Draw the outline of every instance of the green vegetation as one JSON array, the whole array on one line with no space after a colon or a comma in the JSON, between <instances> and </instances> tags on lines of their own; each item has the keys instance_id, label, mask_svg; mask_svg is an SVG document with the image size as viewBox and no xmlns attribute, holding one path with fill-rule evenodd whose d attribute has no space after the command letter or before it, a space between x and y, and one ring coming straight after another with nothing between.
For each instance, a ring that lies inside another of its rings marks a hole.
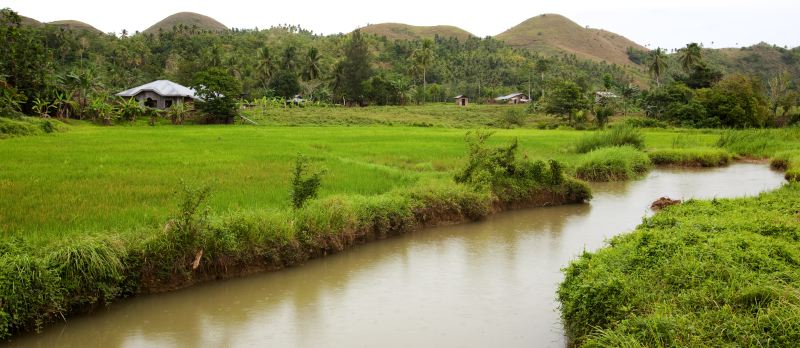
<instances>
[{"instance_id":1,"label":"green vegetation","mask_svg":"<svg viewBox=\"0 0 800 348\"><path fill-rule=\"evenodd\" d=\"M716 167L729 165L733 157L724 149L707 148L688 148L684 149L664 149L649 151L648 155L654 165L673 165L685 167Z\"/></svg>"},{"instance_id":2,"label":"green vegetation","mask_svg":"<svg viewBox=\"0 0 800 348\"><path fill-rule=\"evenodd\" d=\"M800 301L796 293L800 283L799 259L800 247L796 241L800 233L797 212L800 201L800 184L790 184L776 191L749 198L689 202L668 208L643 222L634 232L613 238L608 247L594 253L585 253L564 270L566 276L558 291L562 315L568 335L577 345L610 347L671 346L794 346L800 339Z\"/></svg>"},{"instance_id":3,"label":"green vegetation","mask_svg":"<svg viewBox=\"0 0 800 348\"><path fill-rule=\"evenodd\" d=\"M786 180L791 181L800 181L800 150L793 150L787 151L780 152L773 156L771 162L771 166L773 169L786 171Z\"/></svg>"},{"instance_id":4,"label":"green vegetation","mask_svg":"<svg viewBox=\"0 0 800 348\"><path fill-rule=\"evenodd\" d=\"M67 127L59 121L54 120L24 117L17 119L4 118L0 117L0 139L8 138L18 136L38 135L62 131Z\"/></svg>"},{"instance_id":5,"label":"green vegetation","mask_svg":"<svg viewBox=\"0 0 800 348\"><path fill-rule=\"evenodd\" d=\"M647 154L631 146L616 146L612 147L605 147L594 150L582 156L577 165L576 172L577 177L589 181L623 181L633 179L639 177L649 171L652 166L651 161Z\"/></svg>"},{"instance_id":6,"label":"green vegetation","mask_svg":"<svg viewBox=\"0 0 800 348\"><path fill-rule=\"evenodd\" d=\"M455 38L461 41L465 41L475 36L470 33L458 27L442 25L438 26L416 26L398 23L383 23L379 24L371 24L361 28L361 32L385 38L390 41L399 40L421 40L428 39L432 40L438 37L443 38Z\"/></svg>"},{"instance_id":7,"label":"green vegetation","mask_svg":"<svg viewBox=\"0 0 800 348\"><path fill-rule=\"evenodd\" d=\"M641 151L644 147L645 143L644 135L639 129L626 125L622 125L606 131L596 132L580 138L576 146L577 153L586 153L604 147L609 147L630 146Z\"/></svg>"}]
</instances>

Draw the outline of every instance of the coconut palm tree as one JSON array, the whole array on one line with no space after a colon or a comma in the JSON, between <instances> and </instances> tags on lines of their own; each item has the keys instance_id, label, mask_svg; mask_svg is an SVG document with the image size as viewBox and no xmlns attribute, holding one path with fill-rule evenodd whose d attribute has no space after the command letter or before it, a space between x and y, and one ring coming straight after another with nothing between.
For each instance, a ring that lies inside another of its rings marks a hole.
<instances>
[{"instance_id":1,"label":"coconut palm tree","mask_svg":"<svg viewBox=\"0 0 800 348\"><path fill-rule=\"evenodd\" d=\"M412 53L412 60L416 68L422 72L423 82L423 97L424 99L424 94L427 90L427 83L426 79L427 71L430 66L433 62L434 58L434 42L429 39L425 39L423 42L421 47Z\"/></svg>"},{"instance_id":2,"label":"coconut palm tree","mask_svg":"<svg viewBox=\"0 0 800 348\"><path fill-rule=\"evenodd\" d=\"M274 70L274 62L269 47L265 46L260 48L257 52L257 71L259 76L262 81L263 87L266 88L273 74Z\"/></svg>"},{"instance_id":3,"label":"coconut palm tree","mask_svg":"<svg viewBox=\"0 0 800 348\"><path fill-rule=\"evenodd\" d=\"M311 47L307 52L305 59L304 70L305 70L304 75L307 80L314 80L319 78L321 71L320 67L320 63L321 57L317 48Z\"/></svg>"},{"instance_id":4,"label":"coconut palm tree","mask_svg":"<svg viewBox=\"0 0 800 348\"><path fill-rule=\"evenodd\" d=\"M702 50L700 46L696 43L689 43L686 47L679 50L680 54L679 60L683 69L688 72L693 68L701 63L702 59Z\"/></svg>"},{"instance_id":5,"label":"coconut palm tree","mask_svg":"<svg viewBox=\"0 0 800 348\"><path fill-rule=\"evenodd\" d=\"M656 81L656 85L660 87L660 78L664 73L667 69L666 56L663 49L658 48L652 52L650 56L650 62L648 66L649 71Z\"/></svg>"}]
</instances>

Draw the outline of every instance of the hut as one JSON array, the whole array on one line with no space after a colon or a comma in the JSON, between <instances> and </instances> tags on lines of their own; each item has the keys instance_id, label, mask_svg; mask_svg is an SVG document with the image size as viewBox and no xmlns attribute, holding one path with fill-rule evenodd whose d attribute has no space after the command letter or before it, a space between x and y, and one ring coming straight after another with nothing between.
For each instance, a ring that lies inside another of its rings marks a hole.
<instances>
[{"instance_id":1,"label":"hut","mask_svg":"<svg viewBox=\"0 0 800 348\"><path fill-rule=\"evenodd\" d=\"M186 87L168 80L158 80L117 93L116 96L134 98L142 104L149 107L161 109L166 109L176 103L192 102L199 99L194 89Z\"/></svg>"},{"instance_id":2,"label":"hut","mask_svg":"<svg viewBox=\"0 0 800 348\"><path fill-rule=\"evenodd\" d=\"M526 94L522 93L515 93L504 96L498 97L494 99L496 102L500 102L504 103L513 104L527 103L530 102L530 98Z\"/></svg>"},{"instance_id":3,"label":"hut","mask_svg":"<svg viewBox=\"0 0 800 348\"><path fill-rule=\"evenodd\" d=\"M454 98L457 106L468 106L469 102L469 98L466 96L462 95L459 95Z\"/></svg>"},{"instance_id":4,"label":"hut","mask_svg":"<svg viewBox=\"0 0 800 348\"><path fill-rule=\"evenodd\" d=\"M595 94L595 103L604 103L604 102L618 98L618 97L619 96L612 92L608 91L597 91Z\"/></svg>"}]
</instances>

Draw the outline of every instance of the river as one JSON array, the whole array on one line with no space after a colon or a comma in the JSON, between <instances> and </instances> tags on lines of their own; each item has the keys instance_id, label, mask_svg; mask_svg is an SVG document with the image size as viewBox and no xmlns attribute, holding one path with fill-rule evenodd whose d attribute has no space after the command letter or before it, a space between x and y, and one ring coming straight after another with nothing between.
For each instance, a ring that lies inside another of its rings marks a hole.
<instances>
[{"instance_id":1,"label":"river","mask_svg":"<svg viewBox=\"0 0 800 348\"><path fill-rule=\"evenodd\" d=\"M287 270L209 283L174 292L125 300L93 313L49 326L42 333L21 335L6 344L12 347L221 347L237 346L290 347L560 347L566 346L554 293L563 276L559 271L584 250L597 250L609 237L632 230L649 213L649 204L661 196L680 199L748 196L779 187L784 181L782 175L761 164L736 164L726 168L699 170L656 169L643 180L620 183L592 184L595 198L588 204L521 210L498 214L476 223L429 229L361 246Z\"/></svg>"}]
</instances>

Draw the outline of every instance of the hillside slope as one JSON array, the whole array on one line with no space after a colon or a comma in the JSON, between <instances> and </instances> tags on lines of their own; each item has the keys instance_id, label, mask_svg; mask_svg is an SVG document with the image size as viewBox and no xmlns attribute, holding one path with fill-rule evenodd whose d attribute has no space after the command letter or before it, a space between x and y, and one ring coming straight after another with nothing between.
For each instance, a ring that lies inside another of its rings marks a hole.
<instances>
[{"instance_id":1,"label":"hillside slope","mask_svg":"<svg viewBox=\"0 0 800 348\"><path fill-rule=\"evenodd\" d=\"M626 52L628 47L645 50L642 46L620 35L604 30L584 28L567 18L556 14L544 14L529 19L494 37L514 47L531 49L546 55L574 54L580 58L589 59L597 61L604 61L621 65L633 65Z\"/></svg>"},{"instance_id":2,"label":"hillside slope","mask_svg":"<svg viewBox=\"0 0 800 348\"><path fill-rule=\"evenodd\" d=\"M474 36L474 35L458 27L441 25L439 26L415 26L399 23L382 23L380 24L374 24L361 28L362 32L379 36L385 36L390 40L404 40L427 39L432 39L437 36L445 38L454 37L462 41Z\"/></svg>"},{"instance_id":3,"label":"hillside slope","mask_svg":"<svg viewBox=\"0 0 800 348\"><path fill-rule=\"evenodd\" d=\"M177 25L181 24L189 28L195 27L200 30L216 32L228 30L228 27L213 18L201 14L190 12L180 12L169 16L151 26L144 31L144 33L158 33L159 29L166 31L170 31Z\"/></svg>"},{"instance_id":4,"label":"hillside slope","mask_svg":"<svg viewBox=\"0 0 800 348\"><path fill-rule=\"evenodd\" d=\"M729 73L741 73L757 75L764 77L770 77L775 75L782 71L786 71L796 77L800 76L800 47L792 49L788 49L771 45L766 43L761 43L748 47L738 48L708 49L703 51L705 57L710 61L721 67L724 72Z\"/></svg>"},{"instance_id":5,"label":"hillside slope","mask_svg":"<svg viewBox=\"0 0 800 348\"><path fill-rule=\"evenodd\" d=\"M60 27L65 29L81 31L79 30L85 30L85 31L99 34L103 34L102 31L84 22L79 21L75 20L60 20L46 23L45 24Z\"/></svg>"}]
</instances>

